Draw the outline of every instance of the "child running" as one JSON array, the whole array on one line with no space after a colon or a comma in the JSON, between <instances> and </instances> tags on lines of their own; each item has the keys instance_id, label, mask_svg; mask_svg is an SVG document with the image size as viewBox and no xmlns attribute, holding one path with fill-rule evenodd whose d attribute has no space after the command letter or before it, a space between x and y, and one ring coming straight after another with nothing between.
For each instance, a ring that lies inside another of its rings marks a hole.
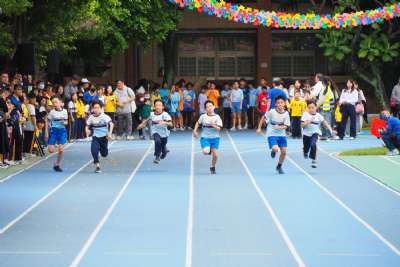
<instances>
[{"instance_id":1,"label":"child running","mask_svg":"<svg viewBox=\"0 0 400 267\"><path fill-rule=\"evenodd\" d=\"M319 135L321 135L321 124L329 130L331 134L333 133L332 129L329 124L320 113L317 112L317 106L315 101L307 101L308 111L303 113L301 120L301 125L303 129L303 146L304 158L308 159L309 158L313 159L311 164L312 168L317 168L316 153L317 155L317 143Z\"/></svg>"},{"instance_id":2,"label":"child running","mask_svg":"<svg viewBox=\"0 0 400 267\"><path fill-rule=\"evenodd\" d=\"M271 150L271 157L275 158L277 152L280 150L280 155L278 164L276 168L279 174L284 174L282 166L286 156L287 148L287 141L286 130L290 125L290 119L289 112L285 111L286 99L282 96L277 96L275 99L275 106L276 107L265 113L264 117L261 119L257 130L257 134L261 133L262 126L267 122L267 135L269 147Z\"/></svg>"},{"instance_id":3,"label":"child running","mask_svg":"<svg viewBox=\"0 0 400 267\"><path fill-rule=\"evenodd\" d=\"M164 104L161 99L157 99L154 103L154 112L151 112L150 117L144 120L138 127L138 129L144 129L148 122L150 122L150 126L151 134L153 138L155 144L155 148L154 157L155 155L154 163L159 164L161 159L165 159L167 155L168 151L166 146L168 141L168 137L170 133L168 127L172 127L173 125L171 117L168 113L164 111Z\"/></svg>"},{"instance_id":4,"label":"child running","mask_svg":"<svg viewBox=\"0 0 400 267\"><path fill-rule=\"evenodd\" d=\"M62 108L62 104L59 98L55 97L52 100L53 109L49 112L48 116L48 120L50 123L50 134L46 133L46 138L48 141L48 147L49 153L54 153L55 149L55 145L58 144L58 153L56 162L53 168L55 172L61 172L63 171L60 166L63 158L64 146L67 141L67 132L66 125L68 125L68 111Z\"/></svg>"},{"instance_id":5,"label":"child running","mask_svg":"<svg viewBox=\"0 0 400 267\"><path fill-rule=\"evenodd\" d=\"M101 171L99 159L99 152L103 158L107 157L108 153L108 140L112 140L112 134L114 126L111 118L102 111L103 103L97 100L96 100L91 103L91 109L92 113L89 117L87 121L86 128L86 133L88 138L92 134L91 153L93 157L93 162L95 166L95 172L100 173Z\"/></svg>"},{"instance_id":6,"label":"child running","mask_svg":"<svg viewBox=\"0 0 400 267\"><path fill-rule=\"evenodd\" d=\"M211 174L216 174L216 165L218 157L218 152L220 140L220 132L223 126L220 116L215 113L215 107L213 101L207 100L205 104L206 113L200 116L200 117L194 128L193 133L194 137L198 138L198 129L201 124L202 130L200 142L204 155L208 155L212 154L212 165L210 168Z\"/></svg>"}]
</instances>

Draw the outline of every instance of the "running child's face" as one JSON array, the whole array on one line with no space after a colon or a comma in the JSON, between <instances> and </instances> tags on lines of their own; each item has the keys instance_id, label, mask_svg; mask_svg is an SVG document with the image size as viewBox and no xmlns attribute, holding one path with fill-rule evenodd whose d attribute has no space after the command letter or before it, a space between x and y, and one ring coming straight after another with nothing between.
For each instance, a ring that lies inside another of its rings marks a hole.
<instances>
[{"instance_id":1,"label":"running child's face","mask_svg":"<svg viewBox=\"0 0 400 267\"><path fill-rule=\"evenodd\" d=\"M282 99L278 99L276 102L276 108L281 111L284 110L285 105L285 101Z\"/></svg>"},{"instance_id":2,"label":"running child's face","mask_svg":"<svg viewBox=\"0 0 400 267\"><path fill-rule=\"evenodd\" d=\"M317 108L315 104L314 103L310 103L308 106L308 111L312 114L316 113Z\"/></svg>"},{"instance_id":3,"label":"running child's face","mask_svg":"<svg viewBox=\"0 0 400 267\"><path fill-rule=\"evenodd\" d=\"M207 103L206 108L207 113L213 113L215 108L213 104L211 103Z\"/></svg>"},{"instance_id":4,"label":"running child's face","mask_svg":"<svg viewBox=\"0 0 400 267\"><path fill-rule=\"evenodd\" d=\"M99 104L95 104L94 106L93 104L92 111L96 116L97 116L101 114L101 106Z\"/></svg>"},{"instance_id":5,"label":"running child's face","mask_svg":"<svg viewBox=\"0 0 400 267\"><path fill-rule=\"evenodd\" d=\"M59 109L61 106L61 102L58 98L54 98L52 101L53 105L56 109Z\"/></svg>"},{"instance_id":6,"label":"running child's face","mask_svg":"<svg viewBox=\"0 0 400 267\"><path fill-rule=\"evenodd\" d=\"M294 96L297 101L300 97L300 92L298 91L296 91L294 95Z\"/></svg>"},{"instance_id":7,"label":"running child's face","mask_svg":"<svg viewBox=\"0 0 400 267\"><path fill-rule=\"evenodd\" d=\"M157 101L154 106L155 110L157 113L161 113L163 111L164 107L162 102L158 101Z\"/></svg>"}]
</instances>

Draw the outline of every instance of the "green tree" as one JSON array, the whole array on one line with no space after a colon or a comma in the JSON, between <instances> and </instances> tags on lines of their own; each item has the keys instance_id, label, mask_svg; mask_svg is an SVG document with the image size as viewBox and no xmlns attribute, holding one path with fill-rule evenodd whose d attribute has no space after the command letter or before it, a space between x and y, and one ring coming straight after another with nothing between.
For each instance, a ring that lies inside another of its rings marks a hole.
<instances>
[{"instance_id":1,"label":"green tree","mask_svg":"<svg viewBox=\"0 0 400 267\"><path fill-rule=\"evenodd\" d=\"M317 35L321 42L319 46L324 49L324 55L333 60L341 61L346 60L350 60L351 64L351 69L355 76L370 86L373 90L378 103L381 107L386 106L388 91L385 85L385 78L389 73L394 74L390 70L395 68L398 63L398 59L400 48L399 40L400 36L400 28L398 20L394 20L381 24L377 24L369 26L336 30L329 30ZM368 5L358 0L338 0L334 10L335 12L356 11L363 9L372 8L382 5L387 4L392 1L381 2L376 0L368 2ZM396 78L390 77L393 81Z\"/></svg>"}]
</instances>

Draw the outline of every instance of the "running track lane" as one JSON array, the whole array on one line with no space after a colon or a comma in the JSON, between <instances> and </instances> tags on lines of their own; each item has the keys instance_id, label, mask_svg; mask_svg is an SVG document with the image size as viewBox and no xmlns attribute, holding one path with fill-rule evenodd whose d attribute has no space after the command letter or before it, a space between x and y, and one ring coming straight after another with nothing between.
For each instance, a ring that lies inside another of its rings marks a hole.
<instances>
[{"instance_id":1,"label":"running track lane","mask_svg":"<svg viewBox=\"0 0 400 267\"><path fill-rule=\"evenodd\" d=\"M144 152L149 146L149 142L144 146L133 143L117 142L117 148L112 148L108 159L103 160L103 173L97 175L93 171L93 165L91 164L80 172L60 189L57 193L53 195L0 237L0 267L21 267L30 266L34 267L53 266L67 266L78 252L80 247L97 223L127 178L143 156ZM81 151L74 154L74 159L82 164L82 158L91 153L88 149L83 156ZM122 147L126 148L122 151L114 152L111 151ZM39 173L44 176L52 170L48 170Z\"/></svg>"},{"instance_id":2,"label":"running track lane","mask_svg":"<svg viewBox=\"0 0 400 267\"><path fill-rule=\"evenodd\" d=\"M294 267L299 266L290 252L271 216L239 161L227 136L223 134L220 146L221 150L220 157L217 167L217 176L210 175L211 156L205 156L198 153L195 158L194 185L194 214L193 237L193 267L223 267L227 266L246 267L278 266L285 267ZM200 151L199 141L197 141L196 151Z\"/></svg>"},{"instance_id":3,"label":"running track lane","mask_svg":"<svg viewBox=\"0 0 400 267\"><path fill-rule=\"evenodd\" d=\"M118 202L110 215L92 236L93 237L85 242L87 253L83 249L70 266L90 267L94 266L98 267L153 266L173 267L178 266L184 266L185 259L186 234L188 203L188 198L192 139L190 134L184 133L177 133L170 136L168 146L170 152L166 159L162 160L158 166L153 163L153 149Z\"/></svg>"},{"instance_id":4,"label":"running track lane","mask_svg":"<svg viewBox=\"0 0 400 267\"><path fill-rule=\"evenodd\" d=\"M289 235L298 249L307 266L326 267L347 266L394 267L400 265L400 258L364 226L353 218L348 212L316 185L290 161L286 161L284 165L285 175L278 175L275 170L276 160L270 160L265 137L251 138L241 133L235 133L231 135L239 151L246 150L248 146L253 146L255 143L265 147L265 151L255 151L251 153L245 153L242 157L253 173L265 194L270 197L271 202ZM381 191L380 197L384 199L391 198L393 193L384 190L374 182L368 181L372 186L365 190L359 190L364 187L363 183L350 181L341 183L342 190L350 191L358 195L357 191L361 191L361 195L369 196L368 190L372 190L372 194L377 191ZM307 161L307 166L301 166L313 176L322 171L328 165L333 164L329 160L321 158L319 169L312 171L309 166L311 162ZM318 174L318 178L321 176L336 178L346 172L343 167L339 168L336 166L337 173L332 177L332 167L323 173ZM289 145L289 151L299 151L301 144L299 140ZM390 238L397 234L393 229L388 229L383 236ZM302 154L290 155L296 164L301 161ZM390 218L393 212L379 214L384 218ZM400 204L391 202L392 209ZM346 178L351 180L351 176L356 174L350 173Z\"/></svg>"}]
</instances>

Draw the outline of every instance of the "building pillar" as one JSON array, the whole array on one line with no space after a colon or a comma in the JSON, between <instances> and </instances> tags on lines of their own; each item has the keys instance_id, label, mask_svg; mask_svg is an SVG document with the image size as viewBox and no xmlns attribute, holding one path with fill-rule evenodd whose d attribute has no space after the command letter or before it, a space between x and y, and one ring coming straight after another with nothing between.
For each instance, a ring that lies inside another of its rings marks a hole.
<instances>
[{"instance_id":1,"label":"building pillar","mask_svg":"<svg viewBox=\"0 0 400 267\"><path fill-rule=\"evenodd\" d=\"M125 67L126 65L125 72L125 79L128 85L132 87L134 87L138 82L138 73L139 73L137 45L134 41L129 41L129 46L125 53Z\"/></svg>"},{"instance_id":2,"label":"building pillar","mask_svg":"<svg viewBox=\"0 0 400 267\"><path fill-rule=\"evenodd\" d=\"M273 81L272 80L272 30L265 27L259 26L257 30L257 79L264 78L269 82ZM258 8L265 10L270 10L271 6L271 0L258 0L257 3Z\"/></svg>"}]
</instances>

